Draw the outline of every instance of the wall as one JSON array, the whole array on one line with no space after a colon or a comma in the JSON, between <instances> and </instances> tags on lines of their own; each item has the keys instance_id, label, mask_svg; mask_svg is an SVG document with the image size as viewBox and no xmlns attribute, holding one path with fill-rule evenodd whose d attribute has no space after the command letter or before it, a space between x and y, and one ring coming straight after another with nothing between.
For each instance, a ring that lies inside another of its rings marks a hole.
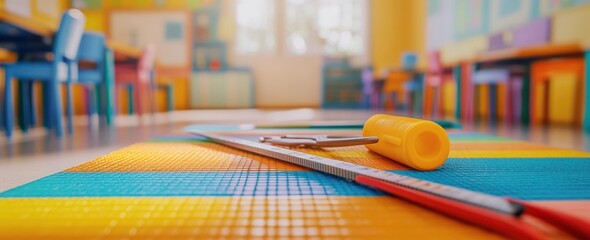
<instances>
[{"instance_id":1,"label":"wall","mask_svg":"<svg viewBox=\"0 0 590 240\"><path fill-rule=\"evenodd\" d=\"M443 46L453 42L458 42L467 39L503 31L541 17L553 15L557 11L570 8L590 2L590 0L428 0L427 6L428 10L426 33L427 37L426 44L428 50L432 50L439 49Z\"/></svg>"},{"instance_id":2,"label":"wall","mask_svg":"<svg viewBox=\"0 0 590 240\"><path fill-rule=\"evenodd\" d=\"M187 11L197 9L204 5L208 4L212 0L144 0L140 1L122 0L73 0L71 6L72 7L81 9L87 17L86 30L102 32L109 36L109 22L110 14L114 11L138 11L143 10L150 11L154 10L157 11L178 10ZM164 67L159 66L156 82L169 83L173 85L174 93L174 109L189 109L189 96L190 92L188 84L190 73L190 69L184 70L179 74L170 75L169 73L177 72L179 71L170 71ZM163 110L165 107L165 96L163 92L157 92L156 94L158 109ZM127 97L126 92L119 90L121 100L119 106L125 111ZM192 42L192 28L183 37L182 41L187 41L186 37L191 39L187 40ZM76 111L81 111L82 106L76 106ZM157 51L167 51L161 48Z\"/></svg>"},{"instance_id":3,"label":"wall","mask_svg":"<svg viewBox=\"0 0 590 240\"><path fill-rule=\"evenodd\" d=\"M371 25L370 44L371 60L376 71L379 72L386 68L391 67L396 68L401 66L401 54L405 51L413 51L419 53L419 66L424 66L425 61L424 57L425 39L425 33L423 29L426 27L426 0L414 0L410 1L404 0L371 0L370 21Z\"/></svg>"}]
</instances>

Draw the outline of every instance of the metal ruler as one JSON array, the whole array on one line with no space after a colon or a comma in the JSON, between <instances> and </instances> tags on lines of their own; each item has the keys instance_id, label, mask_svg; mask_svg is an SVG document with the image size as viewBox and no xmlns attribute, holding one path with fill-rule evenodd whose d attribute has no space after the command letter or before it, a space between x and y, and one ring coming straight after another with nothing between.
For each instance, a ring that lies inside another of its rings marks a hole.
<instances>
[{"instance_id":1,"label":"metal ruler","mask_svg":"<svg viewBox=\"0 0 590 240\"><path fill-rule=\"evenodd\" d=\"M363 166L341 161L286 149L270 145L230 136L220 135L208 132L190 131L195 134L205 137L217 143L231 147L254 153L305 167L340 177L353 182L357 176L361 175L370 177L427 193L500 212L506 214L517 216L524 212L521 205L512 203L501 197L436 183Z\"/></svg>"}]
</instances>

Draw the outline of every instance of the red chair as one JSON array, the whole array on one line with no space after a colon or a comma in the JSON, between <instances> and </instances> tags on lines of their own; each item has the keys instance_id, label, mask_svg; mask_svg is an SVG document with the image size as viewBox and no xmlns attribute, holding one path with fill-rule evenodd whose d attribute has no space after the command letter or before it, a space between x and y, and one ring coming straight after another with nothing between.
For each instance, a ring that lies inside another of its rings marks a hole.
<instances>
[{"instance_id":1,"label":"red chair","mask_svg":"<svg viewBox=\"0 0 590 240\"><path fill-rule=\"evenodd\" d=\"M428 65L424 85L424 116L435 118L439 118L446 113L443 109L445 98L443 89L445 84L449 81L453 80L452 72L445 70L440 60L440 56L439 52L430 52L429 54Z\"/></svg>"},{"instance_id":2,"label":"red chair","mask_svg":"<svg viewBox=\"0 0 590 240\"><path fill-rule=\"evenodd\" d=\"M133 113L134 108L138 115L141 116L144 110L144 103L147 102L151 112L154 113L153 80L154 66L156 54L156 47L152 44L148 44L144 49L137 63L123 63L115 65L115 78L118 87L125 86L129 88L130 99L129 99L130 113Z\"/></svg>"}]
</instances>

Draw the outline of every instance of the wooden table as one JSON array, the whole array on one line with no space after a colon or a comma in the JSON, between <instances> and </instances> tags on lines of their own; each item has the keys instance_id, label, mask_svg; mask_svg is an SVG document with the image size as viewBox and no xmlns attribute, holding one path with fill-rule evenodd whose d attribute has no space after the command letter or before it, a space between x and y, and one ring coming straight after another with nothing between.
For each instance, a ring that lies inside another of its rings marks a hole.
<instances>
[{"instance_id":1,"label":"wooden table","mask_svg":"<svg viewBox=\"0 0 590 240\"><path fill-rule=\"evenodd\" d=\"M0 10L0 21L22 29L30 33L40 36L51 37L57 31L57 27L53 25L49 24L29 18L18 15L5 10Z\"/></svg>"},{"instance_id":2,"label":"wooden table","mask_svg":"<svg viewBox=\"0 0 590 240\"><path fill-rule=\"evenodd\" d=\"M0 51L4 56L7 51L24 52L33 50L46 51L51 51L52 47L52 39L58 30L58 26L15 14L4 10L0 10L0 24L4 25L4 32L0 32L3 37L0 41L0 48L4 47L6 50ZM138 60L141 55L140 50L126 44L110 40L106 40L107 50L107 57L112 51L114 56L115 61L121 61ZM113 96L113 92L114 80L112 76L106 78L104 85L107 92L105 101L113 101L110 96ZM23 113L22 105L24 92L20 92L18 95L19 116ZM106 109L107 113L107 123L112 123L113 109ZM24 131L28 126L23 117L19 117L19 124ZM105 104L112 107L113 102ZM20 91L22 82L18 82ZM107 65L109 61L105 58Z\"/></svg>"},{"instance_id":3,"label":"wooden table","mask_svg":"<svg viewBox=\"0 0 590 240\"><path fill-rule=\"evenodd\" d=\"M548 43L545 44L522 48L516 48L484 52L472 59L467 59L452 66L445 66L455 68L458 74L456 81L462 86L470 86L471 82L471 78L476 65L482 63L500 62L512 60L520 60L529 65L533 61L538 59L569 56L573 56L584 57L586 62L586 67L585 72L590 72L590 51L588 51L579 43ZM473 94L469 87L464 87L457 99L460 104L457 110L457 117L467 121L473 121L473 108L472 100L467 96ZM587 94L584 100L584 112L583 127L585 132L590 132L590 98ZM590 74L586 74L584 82L585 92L590 93Z\"/></svg>"},{"instance_id":4,"label":"wooden table","mask_svg":"<svg viewBox=\"0 0 590 240\"><path fill-rule=\"evenodd\" d=\"M553 57L565 55L581 54L584 53L584 49L581 45L577 43L559 44L549 43L525 48L509 49L500 50L484 52L473 61L478 63L489 62L494 62L506 60L519 59L536 58Z\"/></svg>"},{"instance_id":5,"label":"wooden table","mask_svg":"<svg viewBox=\"0 0 590 240\"><path fill-rule=\"evenodd\" d=\"M0 22L13 26L21 30L22 32L17 34L25 34L31 37L31 35L40 37L44 39L49 39L53 37L57 31L57 25L49 24L30 18L20 16L5 10L0 10ZM116 60L122 60L132 58L137 59L141 54L141 50L138 49L123 43L110 40L107 40L107 47L113 50Z\"/></svg>"},{"instance_id":6,"label":"wooden table","mask_svg":"<svg viewBox=\"0 0 590 240\"><path fill-rule=\"evenodd\" d=\"M107 40L107 47L113 50L115 58L115 61L123 61L127 59L138 59L141 55L141 50L131 46L124 43L119 42L111 40Z\"/></svg>"}]
</instances>

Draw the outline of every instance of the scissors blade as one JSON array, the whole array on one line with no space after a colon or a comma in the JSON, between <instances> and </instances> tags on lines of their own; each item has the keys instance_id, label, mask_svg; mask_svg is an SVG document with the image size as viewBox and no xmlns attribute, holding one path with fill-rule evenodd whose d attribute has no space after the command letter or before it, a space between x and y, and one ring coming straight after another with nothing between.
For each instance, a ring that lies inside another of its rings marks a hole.
<instances>
[{"instance_id":1,"label":"scissors blade","mask_svg":"<svg viewBox=\"0 0 590 240\"><path fill-rule=\"evenodd\" d=\"M331 138L331 136L326 137L328 138L322 138L315 141L317 142L316 146L323 147L341 147L350 146L361 145L377 143L380 139L377 137L359 137L337 138Z\"/></svg>"}]
</instances>

